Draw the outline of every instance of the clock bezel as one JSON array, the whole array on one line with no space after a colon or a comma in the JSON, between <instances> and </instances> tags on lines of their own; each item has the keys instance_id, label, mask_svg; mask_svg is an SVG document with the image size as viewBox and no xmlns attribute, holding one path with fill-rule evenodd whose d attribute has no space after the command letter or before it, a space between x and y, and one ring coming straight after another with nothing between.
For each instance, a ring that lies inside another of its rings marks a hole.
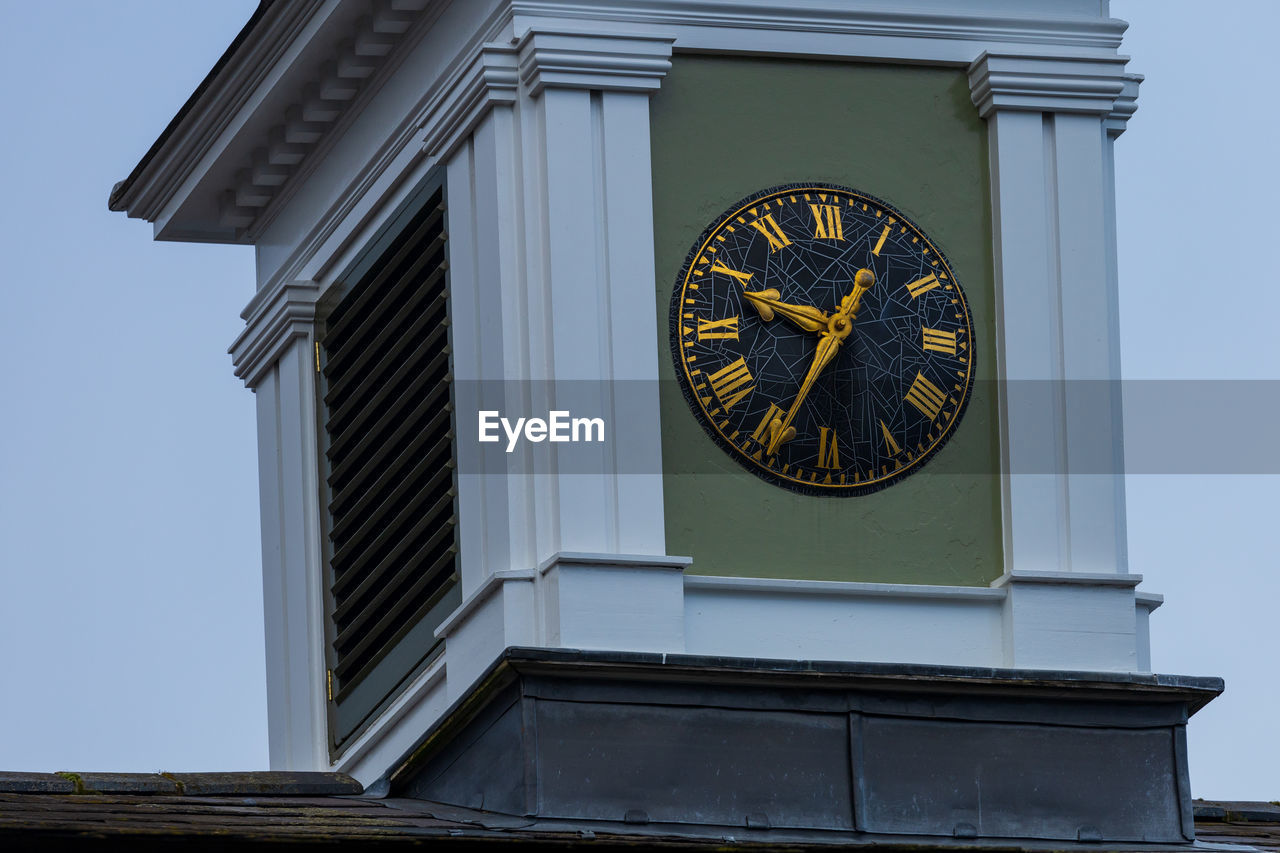
<instances>
[{"instance_id":1,"label":"clock bezel","mask_svg":"<svg viewBox=\"0 0 1280 853\"><path fill-rule=\"evenodd\" d=\"M924 468L952 438L965 414L972 394L977 358L974 324L970 303L948 257L915 221L895 206L864 191L824 181L798 181L772 186L744 197L727 208L698 235L686 257L675 280L669 307L669 342L673 364L683 397L703 432L723 451L741 467L759 478L794 493L812 496L850 498L876 493L900 482ZM753 459L719 430L698 397L683 357L683 342L680 330L686 289L694 266L716 234L731 220L761 201L777 196L817 191L836 192L854 196L876 207L909 227L938 259L963 306L968 342L964 389L955 412L936 441L906 464L878 478L851 484L824 484L782 475L766 465Z\"/></svg>"}]
</instances>

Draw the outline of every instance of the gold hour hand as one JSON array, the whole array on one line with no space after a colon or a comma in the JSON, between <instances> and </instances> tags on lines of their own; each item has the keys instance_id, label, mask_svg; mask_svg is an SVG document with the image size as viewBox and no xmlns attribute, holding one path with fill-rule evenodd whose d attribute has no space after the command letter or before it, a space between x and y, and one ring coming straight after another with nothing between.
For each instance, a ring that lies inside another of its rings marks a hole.
<instances>
[{"instance_id":1,"label":"gold hour hand","mask_svg":"<svg viewBox=\"0 0 1280 853\"><path fill-rule=\"evenodd\" d=\"M779 300L780 293L777 289L770 288L759 292L743 292L743 296L755 307L763 320L770 321L776 316L782 316L800 329L810 332L821 332L827 329L829 318L826 313L815 307L785 303Z\"/></svg>"}]
</instances>

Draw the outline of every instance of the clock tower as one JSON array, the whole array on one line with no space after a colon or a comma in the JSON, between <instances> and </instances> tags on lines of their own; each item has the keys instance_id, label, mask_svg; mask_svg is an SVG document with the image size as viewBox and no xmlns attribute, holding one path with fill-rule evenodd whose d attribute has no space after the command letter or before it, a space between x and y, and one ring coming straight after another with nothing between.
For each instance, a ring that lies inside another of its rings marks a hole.
<instances>
[{"instance_id":1,"label":"clock tower","mask_svg":"<svg viewBox=\"0 0 1280 853\"><path fill-rule=\"evenodd\" d=\"M582 830L775 842L918 843L981 839L1056 849L1081 842L1188 844L1194 839L1184 736L1188 717L1223 689L1219 679L1152 674L1147 622L1162 598L1142 590L1126 556L1113 150L1135 108L1140 76L1129 72L1106 0L857 2L475 0L266 0L135 171L112 190L111 208L153 222L157 239L254 244L259 285L230 354L257 402L272 767L347 771L376 791Z\"/></svg>"}]
</instances>

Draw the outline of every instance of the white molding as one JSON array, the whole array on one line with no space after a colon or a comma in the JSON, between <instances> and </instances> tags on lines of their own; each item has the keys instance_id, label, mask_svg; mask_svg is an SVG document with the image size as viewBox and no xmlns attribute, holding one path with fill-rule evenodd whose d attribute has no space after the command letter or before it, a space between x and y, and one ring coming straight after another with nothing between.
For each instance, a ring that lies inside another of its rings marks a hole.
<instances>
[{"instance_id":1,"label":"white molding","mask_svg":"<svg viewBox=\"0 0 1280 853\"><path fill-rule=\"evenodd\" d=\"M629 0L600 0L568 2L561 0L513 0L511 5L518 33L525 26L563 18L586 22L615 21L703 31L757 31L769 38L784 36L776 50L791 49L784 37L791 34L871 37L893 45L905 58L912 59L911 48L928 49L910 42L941 43L946 41L1012 43L1113 51L1120 44L1125 22L1097 16L1096 11L1069 17L1039 14L1035 5L1025 5L1023 16L1001 14L994 3L935 2L930 10L917 1L910 9L895 3L855 4L842 0L793 0L784 5L748 0L652 0L641 5ZM742 44L741 50L762 50L758 43ZM695 37L693 47L706 46ZM687 34L680 32L682 47Z\"/></svg>"},{"instance_id":2,"label":"white molding","mask_svg":"<svg viewBox=\"0 0 1280 853\"><path fill-rule=\"evenodd\" d=\"M1002 575L989 585L993 588L1003 588L1015 584L1098 586L1116 587L1134 589L1142 582L1143 576L1139 574L1119 574L1072 572L1031 571L1013 571Z\"/></svg>"},{"instance_id":3,"label":"white molding","mask_svg":"<svg viewBox=\"0 0 1280 853\"><path fill-rule=\"evenodd\" d=\"M320 524L318 454L313 357L305 339L292 337L277 359L267 365L259 379L255 396L257 414L264 599L264 631L267 649L268 725L271 768L285 770L321 770L327 762L327 721L323 601L325 596L321 560L322 528Z\"/></svg>"},{"instance_id":4,"label":"white molding","mask_svg":"<svg viewBox=\"0 0 1280 853\"><path fill-rule=\"evenodd\" d=\"M431 118L420 125L426 132L421 149L432 157L446 159L475 128L490 109L499 104L509 105L516 101L519 80L517 51L515 47L494 43L480 45L466 60L467 64L459 79L441 88L433 101L424 111Z\"/></svg>"},{"instance_id":5,"label":"white molding","mask_svg":"<svg viewBox=\"0 0 1280 853\"><path fill-rule=\"evenodd\" d=\"M1138 672L1150 668L1147 618L1151 610L1136 600L1135 588L1142 578L1137 575L1117 575L1058 572L1012 572L992 583L1008 592L1002 612L1003 658L999 665L1017 668Z\"/></svg>"},{"instance_id":6,"label":"white molding","mask_svg":"<svg viewBox=\"0 0 1280 853\"><path fill-rule=\"evenodd\" d=\"M1105 126L1111 138L1118 137L1125 130L1128 121L1137 110L1137 101L1140 85L1144 78L1142 74L1126 73L1124 77L1124 84L1122 89L1106 119Z\"/></svg>"},{"instance_id":7,"label":"white molding","mask_svg":"<svg viewBox=\"0 0 1280 853\"><path fill-rule=\"evenodd\" d=\"M447 617L442 621L435 631L435 636L439 638L448 638L479 606L485 602L507 583L516 582L530 582L536 580L538 571L530 569L510 569L497 571L489 575L476 591L466 599Z\"/></svg>"},{"instance_id":8,"label":"white molding","mask_svg":"<svg viewBox=\"0 0 1280 853\"><path fill-rule=\"evenodd\" d=\"M853 599L866 598L934 599L950 601L968 600L975 601L1002 601L1006 596L1004 590L986 587L799 580L764 578L685 575L685 588L779 596L827 596Z\"/></svg>"},{"instance_id":9,"label":"white molding","mask_svg":"<svg viewBox=\"0 0 1280 853\"><path fill-rule=\"evenodd\" d=\"M272 368L295 338L310 338L313 334L317 300L320 295L320 286L314 281L294 281L279 284L269 290L259 291L241 314L247 325L228 350L232 357L236 377L242 379L249 388L256 388L268 370Z\"/></svg>"},{"instance_id":10,"label":"white molding","mask_svg":"<svg viewBox=\"0 0 1280 853\"><path fill-rule=\"evenodd\" d=\"M131 217L154 222L201 161L235 121L239 113L254 99L265 82L269 81L273 70L292 49L299 34L317 17L337 4L334 0L298 0L294 2L273 4L232 60L211 82L208 88L145 164L132 185L111 207L126 212Z\"/></svg>"},{"instance_id":11,"label":"white molding","mask_svg":"<svg viewBox=\"0 0 1280 853\"><path fill-rule=\"evenodd\" d=\"M1125 74L1124 68L1128 58L1120 56L1106 57L1035 56L984 51L968 68L972 99L982 118L989 118L995 110L1022 110L1044 112L1092 113L1110 116L1131 81Z\"/></svg>"},{"instance_id":12,"label":"white molding","mask_svg":"<svg viewBox=\"0 0 1280 853\"><path fill-rule=\"evenodd\" d=\"M667 570L682 571L692 564L692 558L677 556L577 552L559 552L541 562L537 569L538 575L544 575L557 566L585 565L603 568L615 567L622 568L649 568L659 570Z\"/></svg>"},{"instance_id":13,"label":"white molding","mask_svg":"<svg viewBox=\"0 0 1280 853\"><path fill-rule=\"evenodd\" d=\"M1160 607L1164 602L1164 596L1161 594L1142 591L1137 591L1135 597L1135 601L1138 607L1143 608L1150 612Z\"/></svg>"},{"instance_id":14,"label":"white molding","mask_svg":"<svg viewBox=\"0 0 1280 853\"><path fill-rule=\"evenodd\" d=\"M637 35L608 32L591 33L555 31L533 28L524 33L518 42L520 79L530 96L537 96L547 87L624 91L651 92L658 88L663 77L670 71L673 35Z\"/></svg>"},{"instance_id":15,"label":"white molding","mask_svg":"<svg viewBox=\"0 0 1280 853\"><path fill-rule=\"evenodd\" d=\"M329 770L349 774L367 785L378 778L390 764L402 755L426 726L418 727L398 726L402 721L434 699L441 706L445 704L443 696L447 672L444 656L440 656L433 661L407 685L397 697L330 765ZM437 716L443 707L439 707L434 709Z\"/></svg>"},{"instance_id":16,"label":"white molding","mask_svg":"<svg viewBox=\"0 0 1280 853\"><path fill-rule=\"evenodd\" d=\"M308 162L315 166L303 181L292 182L299 199L282 197L270 212L270 223L259 225L254 239L273 248L279 243L287 253L282 258L269 260L259 253L259 288L269 287L281 280L308 278L330 283L335 271L343 268L426 173L450 154L425 155L421 140L431 137L455 86L483 48L509 27L509 10L501 5L485 17L456 22L448 18L450 14L474 14L480 6L455 4L442 12L443 19L422 35L413 49L396 54L404 70L384 82L370 102L359 109L364 123L380 122L391 130L370 136L348 134L334 140L333 146ZM318 198L307 193L316 183L329 188ZM424 87L416 81L435 81ZM488 113L479 109L477 119Z\"/></svg>"}]
</instances>

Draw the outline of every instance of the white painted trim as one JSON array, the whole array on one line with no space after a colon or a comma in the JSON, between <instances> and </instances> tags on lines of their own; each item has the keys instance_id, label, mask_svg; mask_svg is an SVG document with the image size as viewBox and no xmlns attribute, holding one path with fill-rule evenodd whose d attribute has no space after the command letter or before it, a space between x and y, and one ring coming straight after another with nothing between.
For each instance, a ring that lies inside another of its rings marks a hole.
<instances>
[{"instance_id":1,"label":"white painted trim","mask_svg":"<svg viewBox=\"0 0 1280 853\"><path fill-rule=\"evenodd\" d=\"M518 76L516 47L491 43L481 45L471 56L460 79L440 89L434 102L425 109L431 120L420 125L426 130L422 148L428 155L437 158L447 158L472 133L488 111L498 104L514 104L517 98Z\"/></svg>"},{"instance_id":2,"label":"white painted trim","mask_svg":"<svg viewBox=\"0 0 1280 853\"><path fill-rule=\"evenodd\" d=\"M554 31L534 28L524 33L518 42L520 79L530 96L537 96L548 86L606 91L627 91L650 92L658 88L662 79L670 71L673 35L637 35L608 32L591 33Z\"/></svg>"},{"instance_id":3,"label":"white painted trim","mask_svg":"<svg viewBox=\"0 0 1280 853\"><path fill-rule=\"evenodd\" d=\"M483 603L508 582L534 581L539 573L530 569L514 569L510 570L500 570L489 575L475 592L460 604L458 608L441 622L434 634L439 638L446 638L456 630L460 624L465 621L476 608Z\"/></svg>"},{"instance_id":4,"label":"white painted trim","mask_svg":"<svg viewBox=\"0 0 1280 853\"><path fill-rule=\"evenodd\" d=\"M356 740L346 746L340 756L329 765L331 770L355 775L365 781L364 776L370 775L374 778L381 773L381 769L371 774L358 774L357 769L367 755L389 737L394 738L399 734L396 730L396 724L432 693L444 686L446 675L446 661L441 655L408 684L392 703L385 708Z\"/></svg>"},{"instance_id":5,"label":"white painted trim","mask_svg":"<svg viewBox=\"0 0 1280 853\"><path fill-rule=\"evenodd\" d=\"M228 350L232 357L236 377L242 379L249 388L256 388L266 374L276 363L295 338L311 338L321 286L311 280L280 283L269 290L259 291L241 314L246 321L246 327L237 337Z\"/></svg>"},{"instance_id":6,"label":"white painted trim","mask_svg":"<svg viewBox=\"0 0 1280 853\"><path fill-rule=\"evenodd\" d=\"M264 624L267 652L269 759L274 770L321 770L328 762L327 711L320 512L313 356L308 337L295 336L260 376L255 402L257 407L264 592Z\"/></svg>"},{"instance_id":7,"label":"white painted trim","mask_svg":"<svg viewBox=\"0 0 1280 853\"><path fill-rule=\"evenodd\" d=\"M1105 125L1109 134L1112 138L1117 137L1124 131L1128 121L1137 110L1137 101L1140 85L1144 78L1142 74L1126 73L1124 77L1124 86L1106 120ZM1114 221L1111 228L1114 232Z\"/></svg>"},{"instance_id":8,"label":"white painted trim","mask_svg":"<svg viewBox=\"0 0 1280 853\"><path fill-rule=\"evenodd\" d=\"M323 17L337 5L336 0L299 0L295 2L274 4L233 59L215 79L140 172L133 184L112 206L112 210L123 210L130 216L154 222L205 156L237 121L245 109L265 94L262 89L274 82L273 71L297 48L300 33L317 18Z\"/></svg>"},{"instance_id":9,"label":"white painted trim","mask_svg":"<svg viewBox=\"0 0 1280 853\"><path fill-rule=\"evenodd\" d=\"M1135 601L1138 607L1143 608L1150 612L1160 607L1164 602L1164 596L1161 594L1143 591L1137 591L1135 597Z\"/></svg>"},{"instance_id":10,"label":"white painted trim","mask_svg":"<svg viewBox=\"0 0 1280 853\"><path fill-rule=\"evenodd\" d=\"M692 558L673 556L579 552L559 552L542 561L537 568L537 574L544 575L557 565L586 565L603 568L613 567L626 568L650 568L658 570L684 571L692 562Z\"/></svg>"},{"instance_id":11,"label":"white painted trim","mask_svg":"<svg viewBox=\"0 0 1280 853\"><path fill-rule=\"evenodd\" d=\"M991 583L991 588L1003 588L1015 583L1027 584L1095 586L1119 587L1133 589L1141 583L1143 576L1139 574L1119 574L1072 572L1025 571L1017 570L1002 575Z\"/></svg>"},{"instance_id":12,"label":"white painted trim","mask_svg":"<svg viewBox=\"0 0 1280 853\"><path fill-rule=\"evenodd\" d=\"M1002 601L1006 596L1004 590L985 587L822 581L762 578L685 575L685 588L770 595L782 598L789 596L827 596L853 599L864 598L935 599L949 601Z\"/></svg>"},{"instance_id":13,"label":"white painted trim","mask_svg":"<svg viewBox=\"0 0 1280 853\"><path fill-rule=\"evenodd\" d=\"M425 97L429 107L475 64L483 43L497 43L500 32L514 43L536 29L566 37L600 31L607 21L610 37L674 38L678 50L969 65L986 49L1000 54L1114 60L1126 23L1099 15L1095 4L1069 3L1066 14L1046 13L1033 4L1007 15L1007 4L986 0L915 1L909 10L893 3L852 5L844 0L800 0L784 5L754 0L657 0L641 7L630 0L513 0L490 3L493 12L478 29L461 33L452 43L463 45L434 79L446 84ZM154 222L166 238L222 242L256 242L287 193L272 201L265 215L253 219L251 233L232 232L217 222L217 201L240 186L235 176L253 167L244 152L268 146L280 112L257 109L265 102L304 104L307 86L316 84L324 56L297 56L324 22L347 7L335 0L277 3L253 45L224 69L197 110L180 124L165 148L116 207ZM431 3L414 31L456 12L461 4ZM466 131L462 131L432 145L443 159ZM483 115L483 107L444 120L474 123ZM324 137L324 148L350 122L344 115ZM649 86L643 60L630 85ZM227 140L257 138L232 150ZM575 73L566 67L556 73L565 81ZM224 175L217 187L205 176ZM361 103L352 103L350 113L360 113ZM283 275L298 278L296 267ZM296 175L287 188L300 182Z\"/></svg>"},{"instance_id":14,"label":"white painted trim","mask_svg":"<svg viewBox=\"0 0 1280 853\"><path fill-rule=\"evenodd\" d=\"M1024 5L1017 15L1002 14L997 3L947 1L928 3L850 3L845 0L794 0L785 4L755 0L651 0L642 5L626 0L575 0L514 0L511 4L516 31L559 19L582 21L586 27L597 21L621 22L662 27L679 31L681 46L707 47L706 41L718 35L737 37L741 52L773 52L793 50L791 36L800 35L820 45L822 36L860 37L881 42L905 59L923 59L934 45L949 42L987 42L1001 44L1039 45L1113 51L1119 46L1126 23L1097 15L1097 4L1080 4L1079 14L1069 16L1046 14L1034 4ZM774 42L772 51L760 44Z\"/></svg>"},{"instance_id":15,"label":"white painted trim","mask_svg":"<svg viewBox=\"0 0 1280 853\"><path fill-rule=\"evenodd\" d=\"M969 78L973 101L981 117L988 119L995 110L1026 110L1040 112L1078 112L1111 115L1130 81L1123 72L1128 57L1091 58L1064 56L1042 56L1030 57L1019 54L984 52L970 65ZM1136 109L1136 104L1131 98L1129 103Z\"/></svg>"}]
</instances>

